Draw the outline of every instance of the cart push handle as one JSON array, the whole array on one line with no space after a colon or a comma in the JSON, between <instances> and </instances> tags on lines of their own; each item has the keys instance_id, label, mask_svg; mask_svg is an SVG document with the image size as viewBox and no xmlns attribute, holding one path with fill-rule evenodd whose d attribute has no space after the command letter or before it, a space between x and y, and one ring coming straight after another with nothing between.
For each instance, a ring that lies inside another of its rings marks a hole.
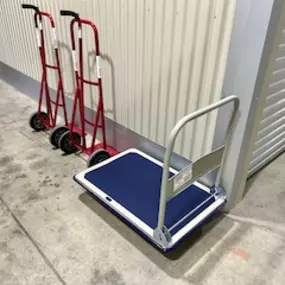
<instances>
[{"instance_id":1,"label":"cart push handle","mask_svg":"<svg viewBox=\"0 0 285 285\"><path fill-rule=\"evenodd\" d=\"M221 177L223 170L225 159L231 136L235 119L236 119L239 107L239 97L232 95L223 99L218 102L192 113L182 118L174 127L171 132L168 142L165 154L162 180L161 185L160 205L159 210L158 228L163 229L165 215L166 203L174 197L189 187L193 182L197 180L203 175L209 171L214 169L220 167L216 178L215 187L220 187ZM234 106L230 117L226 134L224 141L224 145L199 159L182 170L175 175L169 178L169 170L171 155L173 151L174 144L178 134L185 125L191 121L196 119L201 116L221 107L232 102Z\"/></svg>"},{"instance_id":2,"label":"cart push handle","mask_svg":"<svg viewBox=\"0 0 285 285\"><path fill-rule=\"evenodd\" d=\"M37 6L29 4L22 4L22 8L25 9L32 9L36 11L34 12L39 12L39 8Z\"/></svg>"},{"instance_id":3,"label":"cart push handle","mask_svg":"<svg viewBox=\"0 0 285 285\"><path fill-rule=\"evenodd\" d=\"M60 13L61 16L69 16L73 17L77 19L79 19L79 13L74 12L69 10L61 10Z\"/></svg>"},{"instance_id":4,"label":"cart push handle","mask_svg":"<svg viewBox=\"0 0 285 285\"><path fill-rule=\"evenodd\" d=\"M37 15L40 15L41 18L40 12L39 8L37 6L29 4L22 4L22 8L25 9L30 9L34 10L35 14L34 15L34 19L35 27L38 28Z\"/></svg>"}]
</instances>

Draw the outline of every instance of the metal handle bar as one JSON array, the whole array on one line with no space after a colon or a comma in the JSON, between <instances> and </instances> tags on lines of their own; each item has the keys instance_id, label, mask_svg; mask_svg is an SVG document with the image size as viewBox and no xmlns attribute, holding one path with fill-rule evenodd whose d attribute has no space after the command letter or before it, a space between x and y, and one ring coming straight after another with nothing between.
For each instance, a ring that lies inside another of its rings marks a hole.
<instances>
[{"instance_id":1,"label":"metal handle bar","mask_svg":"<svg viewBox=\"0 0 285 285\"><path fill-rule=\"evenodd\" d=\"M35 11L34 18L35 27L38 28L37 15L41 14L40 13L40 11L38 7L34 5L28 4L23 4L21 5L23 9L31 9Z\"/></svg>"},{"instance_id":2,"label":"metal handle bar","mask_svg":"<svg viewBox=\"0 0 285 285\"><path fill-rule=\"evenodd\" d=\"M36 17L38 15L40 19L41 22L43 17L47 17L49 20L52 28L55 28L55 23L52 15L49 13L41 11L39 11L36 13Z\"/></svg>"},{"instance_id":3,"label":"metal handle bar","mask_svg":"<svg viewBox=\"0 0 285 285\"><path fill-rule=\"evenodd\" d=\"M164 225L165 212L166 204L168 197L168 193L169 171L171 155L173 151L174 144L178 134L185 125L191 121L214 110L219 108L231 102L234 102L234 108L229 122L227 131L224 143L225 147L222 160L220 167L219 173L217 174L216 185L218 187L220 183L221 173L222 173L225 156L227 149L231 131L239 106L239 99L236 95L231 95L217 102L183 117L174 127L171 132L168 141L164 158L163 175L162 174L161 190L159 211L158 226L161 230Z\"/></svg>"},{"instance_id":4,"label":"metal handle bar","mask_svg":"<svg viewBox=\"0 0 285 285\"><path fill-rule=\"evenodd\" d=\"M55 42L55 46L57 46L56 41L57 41L56 36L55 27L55 23L53 17L50 13L46 12L40 11L38 7L33 5L27 4L22 4L22 8L25 9L32 9L35 11L34 16L34 21L36 29L38 29L38 28L42 31L43 27L42 23L43 17L47 17L49 20L51 27L53 30L53 41ZM40 46L42 46L41 37L43 37L43 35L41 35L41 31L40 31L38 31L37 37L39 45ZM39 18L39 22L38 24L38 20Z\"/></svg>"},{"instance_id":5,"label":"metal handle bar","mask_svg":"<svg viewBox=\"0 0 285 285\"><path fill-rule=\"evenodd\" d=\"M60 13L61 16L69 16L73 17L77 19L79 19L79 13L73 12L74 11L65 10L61 10Z\"/></svg>"},{"instance_id":6,"label":"metal handle bar","mask_svg":"<svg viewBox=\"0 0 285 285\"><path fill-rule=\"evenodd\" d=\"M37 6L29 4L22 4L22 8L25 9L32 9L36 11L34 12L38 12L39 10L39 8Z\"/></svg>"}]
</instances>

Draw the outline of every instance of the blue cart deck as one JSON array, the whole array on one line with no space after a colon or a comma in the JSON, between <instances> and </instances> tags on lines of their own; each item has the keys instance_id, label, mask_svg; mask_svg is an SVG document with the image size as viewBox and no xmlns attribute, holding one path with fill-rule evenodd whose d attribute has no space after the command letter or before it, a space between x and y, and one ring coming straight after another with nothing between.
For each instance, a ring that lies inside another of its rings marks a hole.
<instances>
[{"instance_id":1,"label":"blue cart deck","mask_svg":"<svg viewBox=\"0 0 285 285\"><path fill-rule=\"evenodd\" d=\"M136 227L137 223L140 221L148 227L153 230L157 227L160 196L160 189L162 173L162 163L137 150L133 149L112 158L100 164L90 168L82 172L75 176L75 180L85 188L100 198L101 201L115 210ZM177 234L181 229L212 204L215 204L216 200L210 193L210 189L199 183L193 184L184 191L167 202L165 220L165 226L169 229L203 202L208 200L178 225L170 230L171 235ZM170 176L176 173L175 169L170 171ZM135 222L132 217L136 217Z\"/></svg>"}]
</instances>

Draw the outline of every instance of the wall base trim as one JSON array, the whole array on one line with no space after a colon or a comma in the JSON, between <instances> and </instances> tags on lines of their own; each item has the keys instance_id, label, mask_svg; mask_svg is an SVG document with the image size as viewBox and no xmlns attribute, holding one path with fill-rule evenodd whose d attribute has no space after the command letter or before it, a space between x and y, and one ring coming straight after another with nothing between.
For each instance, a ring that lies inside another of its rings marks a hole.
<instances>
[{"instance_id":1,"label":"wall base trim","mask_svg":"<svg viewBox=\"0 0 285 285\"><path fill-rule=\"evenodd\" d=\"M165 150L165 148L119 124L108 118L106 118L106 132L108 144L114 147L118 150L121 151L134 147L139 149L147 153L157 159L163 161ZM7 65L0 61L0 78L34 100L38 100L40 87L40 82ZM182 169L191 162L177 154L173 154L171 166L178 170ZM65 95L68 115L69 119L72 111L73 100ZM86 117L92 120L94 116L95 112L86 106L85 111ZM211 184L206 176L206 178L201 180L206 184ZM55 96L55 90L50 88L51 96ZM98 137L100 140L100 135Z\"/></svg>"}]
</instances>

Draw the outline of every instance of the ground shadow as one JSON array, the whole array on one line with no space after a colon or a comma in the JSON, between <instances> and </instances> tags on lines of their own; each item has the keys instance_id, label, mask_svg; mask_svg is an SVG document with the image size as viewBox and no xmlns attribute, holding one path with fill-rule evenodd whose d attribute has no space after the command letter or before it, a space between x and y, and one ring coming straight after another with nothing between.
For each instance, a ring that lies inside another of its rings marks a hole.
<instances>
[{"instance_id":1,"label":"ground shadow","mask_svg":"<svg viewBox=\"0 0 285 285\"><path fill-rule=\"evenodd\" d=\"M112 106L110 109L105 106L104 113L105 115L112 114L113 116L113 120L116 121L116 102L115 77L114 64L111 58L106 54L101 54L101 58L102 62L106 62L107 63L109 68L110 68L110 72L111 78L110 77L111 90ZM88 52L88 59L92 59L91 63L88 67L88 78L92 78L92 74L95 72L96 74L96 57L95 50ZM90 94L91 109L95 110L95 107L97 103L97 100L94 100L94 95L92 86L90 84L89 88ZM102 78L103 83L104 82L104 78ZM103 92L103 97L105 94L105 92L104 94ZM103 91L104 92L104 88Z\"/></svg>"},{"instance_id":2,"label":"ground shadow","mask_svg":"<svg viewBox=\"0 0 285 285\"><path fill-rule=\"evenodd\" d=\"M60 62L63 78L63 82L65 89L64 87L64 92L66 96L73 97L75 92L76 86L75 81L75 77L73 65L73 60L71 48L66 44L62 42L59 41L58 43L60 54ZM71 86L67 86L70 88L72 89L67 92L66 90L66 86L64 82L68 82L68 79L70 78L72 83ZM68 57L68 63L63 63L63 59L65 58L64 54L66 54Z\"/></svg>"},{"instance_id":3,"label":"ground shadow","mask_svg":"<svg viewBox=\"0 0 285 285\"><path fill-rule=\"evenodd\" d=\"M271 163L272 163L285 153L285 151L282 152L276 156L271 160L264 165L255 173L248 177L245 187L245 188L244 192L243 197L246 196L246 195L250 190L255 181L262 175L262 171L268 167L269 167Z\"/></svg>"},{"instance_id":4,"label":"ground shadow","mask_svg":"<svg viewBox=\"0 0 285 285\"><path fill-rule=\"evenodd\" d=\"M116 105L117 107L116 100L117 96L116 95L116 82L115 73L114 64L111 58L106 54L101 54L101 60L107 62L111 72L110 71L111 77L110 83L111 85L111 90L112 104L112 108L111 110L107 109L104 112L107 114L111 112L113 116L113 120L116 122L117 121L117 117L116 110L117 110Z\"/></svg>"},{"instance_id":5,"label":"ground shadow","mask_svg":"<svg viewBox=\"0 0 285 285\"><path fill-rule=\"evenodd\" d=\"M89 77L85 79L92 81L92 74L95 74L96 76L96 57L95 50L93 50L88 52L88 76ZM94 89L99 89L94 86L90 85L88 85L89 92L90 106L90 107L92 110L96 110L97 103L98 97L98 92L95 92L94 93ZM91 64L89 64L90 60L91 62ZM93 94L95 93L95 95ZM97 79L97 76L96 77Z\"/></svg>"},{"instance_id":6,"label":"ground shadow","mask_svg":"<svg viewBox=\"0 0 285 285\"><path fill-rule=\"evenodd\" d=\"M243 198L245 197L252 187L254 183L259 176L259 173L256 174L248 178L246 182L243 194Z\"/></svg>"},{"instance_id":7,"label":"ground shadow","mask_svg":"<svg viewBox=\"0 0 285 285\"><path fill-rule=\"evenodd\" d=\"M114 64L112 60L109 56L105 54L101 54L101 58L102 62L106 62L108 67L110 70L109 74L110 76L108 83L112 85L110 89L111 94L105 94L108 93L104 91L104 84L105 80L102 77L103 85L103 97L105 101L106 96L111 96L111 100L112 107L107 108L105 103L104 105L104 111L105 121L107 136L108 145L116 147L116 130L115 126L113 122L114 121L116 122L117 117L116 112L116 92L115 85L116 87L115 77ZM89 88L90 100L90 107L85 108L85 115L88 120L93 121L94 119L94 112L96 113L97 100L97 96L95 97L96 92L93 92L94 88L91 84ZM95 50L88 52L88 58L92 58L92 62L88 68L88 74L89 78L91 78L96 69L96 59ZM87 131L92 133L93 128L87 125ZM102 135L99 130L98 136L98 140L102 140ZM109 119L110 115L112 119Z\"/></svg>"},{"instance_id":8,"label":"ground shadow","mask_svg":"<svg viewBox=\"0 0 285 285\"><path fill-rule=\"evenodd\" d=\"M235 244L239 238L243 235L243 231L239 230L237 235L236 230L236 222L226 218L222 214L215 216L212 220L196 231L174 250L166 254L162 252L148 242L100 204L90 193L86 192L78 197L88 208L102 219L125 239L129 242L167 274L173 278L180 279L184 279L191 282L197 283L202 281L214 268L224 254L224 239L229 244ZM211 249L217 247L216 252L212 252ZM195 272L191 272L192 268L195 268ZM196 268L201 262L201 265L198 269Z\"/></svg>"}]
</instances>

